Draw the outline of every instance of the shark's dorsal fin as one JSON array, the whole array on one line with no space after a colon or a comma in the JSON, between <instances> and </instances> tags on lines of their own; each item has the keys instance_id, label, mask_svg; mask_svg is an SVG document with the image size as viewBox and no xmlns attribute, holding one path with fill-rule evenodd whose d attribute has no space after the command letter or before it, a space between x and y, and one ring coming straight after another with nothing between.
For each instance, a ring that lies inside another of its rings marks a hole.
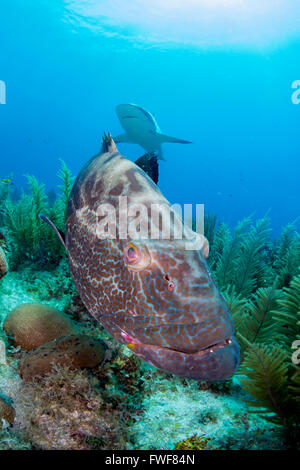
<instances>
[{"instance_id":1,"label":"shark's dorsal fin","mask_svg":"<svg viewBox=\"0 0 300 470\"><path fill-rule=\"evenodd\" d=\"M114 141L110 133L109 132L107 136L105 132L104 135L102 139L102 146L101 153L113 153L118 151Z\"/></svg>"}]
</instances>

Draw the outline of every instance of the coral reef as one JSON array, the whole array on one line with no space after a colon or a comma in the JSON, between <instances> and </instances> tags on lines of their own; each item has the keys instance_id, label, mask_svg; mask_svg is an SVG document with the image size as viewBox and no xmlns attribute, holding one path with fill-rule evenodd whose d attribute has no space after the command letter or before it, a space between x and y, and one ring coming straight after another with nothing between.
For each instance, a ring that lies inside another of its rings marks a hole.
<instances>
[{"instance_id":1,"label":"coral reef","mask_svg":"<svg viewBox=\"0 0 300 470\"><path fill-rule=\"evenodd\" d=\"M67 205L73 178L63 161L59 176L62 182L57 197L31 176L27 176L28 190L19 195L7 186L0 193L1 215L0 255L9 261L10 269L0 283L0 323L13 341L6 349L7 340L0 331L0 393L7 398L0 400L4 408L13 406L15 415L13 423L4 416L0 437L0 449L211 449L268 449L299 448L300 377L299 366L292 362L293 342L300 339L300 238L295 222L283 228L280 238L272 238L268 216L255 222L251 217L244 219L233 229L213 215L205 216L205 233L210 242L209 266L233 316L238 340L242 351L240 369L232 379L219 383L206 383L183 379L156 370L134 355L125 347L116 343L110 336L87 312L79 298L69 274L65 251L50 228L37 217L42 212L52 219L59 228L63 229ZM42 309L39 315L25 313L26 303ZM101 339L110 346L109 353L104 349ZM32 352L21 354L21 348Z\"/></svg>"},{"instance_id":2,"label":"coral reef","mask_svg":"<svg viewBox=\"0 0 300 470\"><path fill-rule=\"evenodd\" d=\"M107 406L86 372L78 370L71 370L66 367L56 366L53 371L37 381L22 384L16 402L18 410L16 417L16 427L27 440L31 442L34 448L43 449L78 450L95 448L100 449L115 449L124 448L124 430L120 411L114 410Z\"/></svg>"},{"instance_id":3,"label":"coral reef","mask_svg":"<svg viewBox=\"0 0 300 470\"><path fill-rule=\"evenodd\" d=\"M4 419L7 423L12 424L14 420L15 416L15 412L13 407L8 403L6 402L4 398L0 396L0 430L2 426L3 428L3 421Z\"/></svg>"},{"instance_id":4,"label":"coral reef","mask_svg":"<svg viewBox=\"0 0 300 470\"><path fill-rule=\"evenodd\" d=\"M10 337L14 346L19 346L23 349L28 350L34 349L50 341L59 337L76 333L76 327L68 317L59 311L47 305L35 303L26 303L17 307L9 314L4 322L4 329L8 337Z\"/></svg>"},{"instance_id":5,"label":"coral reef","mask_svg":"<svg viewBox=\"0 0 300 470\"><path fill-rule=\"evenodd\" d=\"M38 376L43 376L52 370L55 365L67 366L71 369L88 368L92 368L103 362L105 355L105 347L102 343L87 335L71 335L62 337L44 344L44 345L27 353L21 360L19 364L19 369L20 377L25 381L29 381Z\"/></svg>"},{"instance_id":6,"label":"coral reef","mask_svg":"<svg viewBox=\"0 0 300 470\"><path fill-rule=\"evenodd\" d=\"M203 435L201 436L197 436L196 434L186 439L175 444L174 450L208 450L208 446L210 439L211 438L207 438Z\"/></svg>"},{"instance_id":7,"label":"coral reef","mask_svg":"<svg viewBox=\"0 0 300 470\"><path fill-rule=\"evenodd\" d=\"M195 434L199 436L204 435L210 439L210 449L231 449L235 450L248 449L284 449L284 442L279 428L252 413L248 413L248 406L243 400L246 396L241 389L238 379L234 380L230 393L219 393L209 390L200 390L196 381L179 379L157 371L151 371L143 377L145 383L141 407L142 413L137 412L132 414L134 421L130 428L131 436L131 449L174 449L176 443L183 441Z\"/></svg>"},{"instance_id":8,"label":"coral reef","mask_svg":"<svg viewBox=\"0 0 300 470\"><path fill-rule=\"evenodd\" d=\"M32 448L31 444L23 439L19 436L10 428L6 428L1 430L0 431L0 450L29 450Z\"/></svg>"},{"instance_id":9,"label":"coral reef","mask_svg":"<svg viewBox=\"0 0 300 470\"><path fill-rule=\"evenodd\" d=\"M0 279L6 275L8 271L8 265L6 257L4 250L3 250L0 245Z\"/></svg>"}]
</instances>

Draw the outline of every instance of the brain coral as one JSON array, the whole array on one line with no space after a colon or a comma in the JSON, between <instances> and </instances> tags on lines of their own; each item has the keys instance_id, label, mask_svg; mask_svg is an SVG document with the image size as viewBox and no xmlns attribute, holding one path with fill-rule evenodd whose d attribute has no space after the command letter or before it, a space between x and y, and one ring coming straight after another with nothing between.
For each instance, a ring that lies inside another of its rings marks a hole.
<instances>
[{"instance_id":1,"label":"brain coral","mask_svg":"<svg viewBox=\"0 0 300 470\"><path fill-rule=\"evenodd\" d=\"M9 423L12 424L14 420L15 416L15 412L12 406L9 404L0 396L0 430L2 426L2 421L3 419Z\"/></svg>"},{"instance_id":2,"label":"brain coral","mask_svg":"<svg viewBox=\"0 0 300 470\"><path fill-rule=\"evenodd\" d=\"M29 381L33 379L37 376L43 376L52 370L54 365L67 366L71 369L90 368L94 367L103 361L105 357L105 346L101 342L96 340L92 337L87 335L70 335L51 341L28 353L20 360L19 367L19 373L21 378L25 381Z\"/></svg>"},{"instance_id":3,"label":"brain coral","mask_svg":"<svg viewBox=\"0 0 300 470\"><path fill-rule=\"evenodd\" d=\"M8 265L7 261L6 256L2 248L0 246L0 279L7 274L8 270Z\"/></svg>"},{"instance_id":4,"label":"brain coral","mask_svg":"<svg viewBox=\"0 0 300 470\"><path fill-rule=\"evenodd\" d=\"M71 320L65 315L59 311L49 306L35 303L27 303L19 306L9 314L4 323L4 329L7 335L12 337L13 346L21 346L22 349L29 350L37 348L43 344L59 337L76 333L76 329Z\"/></svg>"}]
</instances>

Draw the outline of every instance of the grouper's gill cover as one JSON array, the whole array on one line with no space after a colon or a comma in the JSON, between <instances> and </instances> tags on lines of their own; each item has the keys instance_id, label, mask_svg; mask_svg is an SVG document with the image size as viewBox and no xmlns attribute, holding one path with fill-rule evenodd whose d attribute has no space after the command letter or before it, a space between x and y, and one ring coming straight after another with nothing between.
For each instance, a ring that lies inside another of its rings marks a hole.
<instances>
[{"instance_id":1,"label":"grouper's gill cover","mask_svg":"<svg viewBox=\"0 0 300 470\"><path fill-rule=\"evenodd\" d=\"M99 204L109 204L119 208L119 196L127 196L128 211L132 204L142 203L147 206L149 216L151 203L170 205L153 181L137 166L119 153L113 141L110 137L103 141L102 152L90 160L77 177L69 200L65 242L69 257L70 270L82 300L89 311L118 341L127 344L129 348L146 361L161 369L181 376L205 380L223 380L231 376L239 363L239 348L233 336L233 325L231 315L212 278L205 259L205 250L186 250L184 240L152 240L148 239L140 240L120 239L117 218L116 239L99 239Z\"/></svg>"}]
</instances>

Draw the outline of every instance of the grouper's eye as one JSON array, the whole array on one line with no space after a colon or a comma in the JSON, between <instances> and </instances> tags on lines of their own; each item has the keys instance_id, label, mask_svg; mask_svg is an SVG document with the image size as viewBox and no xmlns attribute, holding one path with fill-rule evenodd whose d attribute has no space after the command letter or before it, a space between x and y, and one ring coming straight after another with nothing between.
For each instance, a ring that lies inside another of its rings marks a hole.
<instances>
[{"instance_id":1,"label":"grouper's eye","mask_svg":"<svg viewBox=\"0 0 300 470\"><path fill-rule=\"evenodd\" d=\"M151 258L148 249L144 246L138 245L133 243L129 243L124 250L124 261L128 268L133 271L140 271L144 269L149 266L151 262Z\"/></svg>"},{"instance_id":2,"label":"grouper's eye","mask_svg":"<svg viewBox=\"0 0 300 470\"><path fill-rule=\"evenodd\" d=\"M134 245L130 244L127 248L126 253L125 251L126 257L126 261L129 263L135 263L139 260L140 256L140 254L138 250Z\"/></svg>"}]
</instances>

